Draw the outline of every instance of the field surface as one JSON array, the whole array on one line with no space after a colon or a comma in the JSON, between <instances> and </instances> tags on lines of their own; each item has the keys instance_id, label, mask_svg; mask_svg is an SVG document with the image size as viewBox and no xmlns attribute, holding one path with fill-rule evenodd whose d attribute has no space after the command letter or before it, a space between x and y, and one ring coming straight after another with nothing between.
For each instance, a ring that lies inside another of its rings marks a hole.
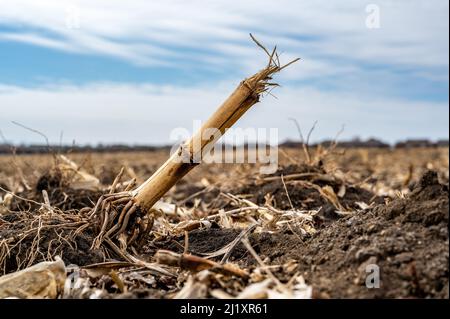
<instances>
[{"instance_id":1,"label":"field surface","mask_svg":"<svg viewBox=\"0 0 450 319\"><path fill-rule=\"evenodd\" d=\"M449 298L448 273L449 244L448 237L448 199L449 163L448 148L438 147L393 149L387 148L311 148L307 154L304 149L283 147L279 151L279 164L276 173L262 176L258 164L201 164L166 194L153 211L154 223L149 235L125 252L120 252L120 241L113 250L105 245L96 248L93 243L100 230L99 220L89 215L101 195L110 192L111 186L123 167L123 173L115 188L120 191L142 183L168 158L168 151L108 153L0 156L0 275L8 274L60 256L64 262L66 274L75 281L57 294L64 298L368 298Z\"/></svg>"}]
</instances>

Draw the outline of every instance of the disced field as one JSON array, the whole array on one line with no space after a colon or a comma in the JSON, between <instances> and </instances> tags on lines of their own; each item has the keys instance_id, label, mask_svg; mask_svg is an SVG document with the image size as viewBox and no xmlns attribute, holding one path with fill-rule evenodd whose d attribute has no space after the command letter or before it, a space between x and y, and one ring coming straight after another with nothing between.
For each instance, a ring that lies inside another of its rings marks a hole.
<instances>
[{"instance_id":1,"label":"disced field","mask_svg":"<svg viewBox=\"0 0 450 319\"><path fill-rule=\"evenodd\" d=\"M273 175L261 175L258 164L201 164L168 192L152 213L155 219L151 232L132 247L131 253L121 251L120 241L109 247L93 245L102 225L90 212L101 195L108 192L123 166L125 171L116 185L116 190L124 190L145 181L168 158L168 151L112 153L64 154L71 162L58 155L0 155L0 274L6 274L61 256L68 276L74 275L79 282L59 292L65 298L111 297L190 298L261 297L367 298L380 297L427 297L448 298L448 197L449 163L448 148L431 148L392 149L362 148L310 149L310 161L301 148L281 148L279 152L279 168Z\"/></svg>"}]
</instances>

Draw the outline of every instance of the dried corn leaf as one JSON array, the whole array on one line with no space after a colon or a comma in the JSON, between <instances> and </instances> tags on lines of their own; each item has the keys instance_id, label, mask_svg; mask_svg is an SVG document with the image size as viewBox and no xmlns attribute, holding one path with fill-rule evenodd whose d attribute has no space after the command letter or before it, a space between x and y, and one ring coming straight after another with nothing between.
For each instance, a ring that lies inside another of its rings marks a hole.
<instances>
[{"instance_id":1,"label":"dried corn leaf","mask_svg":"<svg viewBox=\"0 0 450 319\"><path fill-rule=\"evenodd\" d=\"M66 269L64 263L60 258L56 262L43 262L36 265L17 272L0 277L0 298L32 298L45 299L43 298L54 299L63 291L66 278Z\"/></svg>"}]
</instances>

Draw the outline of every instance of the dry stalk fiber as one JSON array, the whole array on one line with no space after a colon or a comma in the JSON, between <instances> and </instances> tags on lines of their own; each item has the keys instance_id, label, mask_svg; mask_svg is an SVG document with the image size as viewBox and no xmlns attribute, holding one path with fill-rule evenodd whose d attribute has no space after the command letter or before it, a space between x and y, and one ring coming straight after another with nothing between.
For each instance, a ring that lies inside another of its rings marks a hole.
<instances>
[{"instance_id":1,"label":"dry stalk fiber","mask_svg":"<svg viewBox=\"0 0 450 319\"><path fill-rule=\"evenodd\" d=\"M221 264L204 258L193 255L187 254L178 254L170 251L164 250L159 250L155 255L156 259L159 264L166 265L192 271L197 272L208 269L223 273L245 278L249 276L248 272L241 269L237 266L229 263L225 264Z\"/></svg>"}]
</instances>

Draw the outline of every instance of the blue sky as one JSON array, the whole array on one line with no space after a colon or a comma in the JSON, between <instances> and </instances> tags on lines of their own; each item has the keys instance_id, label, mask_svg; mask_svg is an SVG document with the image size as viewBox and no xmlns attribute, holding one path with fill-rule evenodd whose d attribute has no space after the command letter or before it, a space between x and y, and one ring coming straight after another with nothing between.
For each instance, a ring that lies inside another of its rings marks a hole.
<instances>
[{"instance_id":1,"label":"blue sky","mask_svg":"<svg viewBox=\"0 0 450 319\"><path fill-rule=\"evenodd\" d=\"M315 141L333 137L345 123L343 138L362 137L378 137L390 142L407 138L448 138L449 89L448 1L366 1L348 0L343 2L282 0L278 2L241 1L230 6L229 1L106 1L0 0L0 128L8 140L17 143L43 142L40 137L10 123L16 121L45 133L53 143L58 143L62 131L65 143L121 143L164 144L169 142L170 132L177 127L192 128L192 120L205 120L240 81L265 65L266 57L249 39L249 31L270 48L277 44L285 61L299 56L303 59L275 78L283 86L274 91L277 99L267 96L238 123L242 127L278 127L280 140L297 137L297 130L288 118L296 118L306 131L317 119L318 124L313 137Z\"/></svg>"}]
</instances>

